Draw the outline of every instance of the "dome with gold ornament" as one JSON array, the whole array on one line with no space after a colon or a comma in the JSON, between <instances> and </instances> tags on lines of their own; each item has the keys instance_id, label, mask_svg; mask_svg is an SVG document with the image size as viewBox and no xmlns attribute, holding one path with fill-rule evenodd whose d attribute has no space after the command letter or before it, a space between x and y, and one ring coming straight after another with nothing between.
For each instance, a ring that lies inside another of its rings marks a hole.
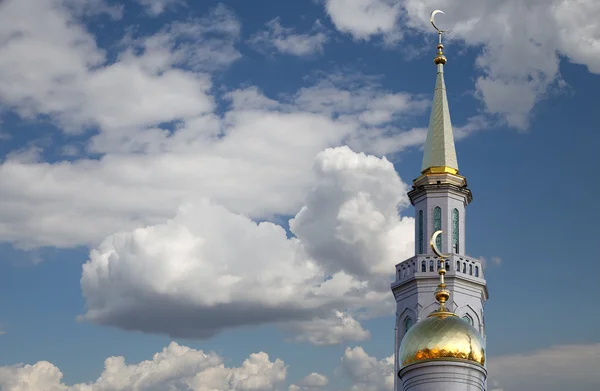
<instances>
[{"instance_id":1,"label":"dome with gold ornament","mask_svg":"<svg viewBox=\"0 0 600 391\"><path fill-rule=\"evenodd\" d=\"M435 244L436 237L443 231L436 231L432 236L430 244L440 261L440 268L438 272L440 276L440 283L435 293L435 298L440 307L423 320L418 322L408 330L401 342L398 353L399 367L402 368L415 363L434 360L443 360L448 361L455 360L464 361L484 366L486 358L485 349L485 343L480 333L469 323L459 318L456 314L447 310L445 304L449 298L450 294L444 282L445 268L444 255L439 252Z\"/></svg>"},{"instance_id":2,"label":"dome with gold ornament","mask_svg":"<svg viewBox=\"0 0 600 391\"><path fill-rule=\"evenodd\" d=\"M479 332L469 323L450 312L436 312L425 319L417 323L408 330L400 345L398 357L400 368L419 362L434 360L461 360L485 366L485 344Z\"/></svg>"}]
</instances>

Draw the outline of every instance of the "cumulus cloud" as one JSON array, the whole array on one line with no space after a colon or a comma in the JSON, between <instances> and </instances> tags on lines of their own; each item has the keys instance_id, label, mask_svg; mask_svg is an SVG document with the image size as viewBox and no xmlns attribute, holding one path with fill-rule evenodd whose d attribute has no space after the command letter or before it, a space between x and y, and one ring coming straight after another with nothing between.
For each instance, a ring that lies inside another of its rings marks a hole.
<instances>
[{"instance_id":1,"label":"cumulus cloud","mask_svg":"<svg viewBox=\"0 0 600 391\"><path fill-rule=\"evenodd\" d=\"M339 369L339 373L349 378L352 383L350 390L355 391L388 391L393 389L394 381L393 377L394 365L394 359L393 355L378 361L375 357L369 356L361 346L353 348L346 348L343 356L341 359L341 365Z\"/></svg>"},{"instance_id":2,"label":"cumulus cloud","mask_svg":"<svg viewBox=\"0 0 600 391\"><path fill-rule=\"evenodd\" d=\"M150 391L157 390L186 391L206 391L211 390L234 391L262 391L272 390L286 379L287 367L284 362L278 359L271 361L268 355L263 352L252 354L238 367L226 368L223 359L214 353L206 353L173 343L154 355L152 359L135 364L125 364L125 357L111 357L105 360L105 368L100 377L92 383L69 385L62 383L63 375L57 367L46 361L40 361L33 365L25 365L21 364L7 367L0 367L0 389L10 391L83 391L128 390Z\"/></svg>"},{"instance_id":3,"label":"cumulus cloud","mask_svg":"<svg viewBox=\"0 0 600 391\"><path fill-rule=\"evenodd\" d=\"M407 258L412 248L413 218L399 218L396 207L406 205L405 186L388 160L355 153L347 147L326 150L318 156L315 163L316 181L306 200L306 204L290 223L290 230L297 236L288 238L283 227L268 222L256 223L219 205L206 201L180 210L177 216L165 223L111 235L90 253L90 259L83 267L81 284L88 308L82 319L126 329L185 337L208 337L227 327L275 322L299 321L300 338L319 344L329 344L348 339L364 339L367 335L354 318L338 313L336 321L315 319L330 317L333 310L362 309L362 316L386 315L393 307L393 298L389 294L390 271L397 260ZM334 328L324 332L324 325Z\"/></svg>"},{"instance_id":4,"label":"cumulus cloud","mask_svg":"<svg viewBox=\"0 0 600 391\"><path fill-rule=\"evenodd\" d=\"M254 34L247 42L256 49L264 53L275 51L285 54L300 56L304 56L323 52L324 46L328 40L328 36L326 31L318 20L314 24L313 28L307 33L296 33L294 28L287 28L282 26L279 17L269 21L266 25L266 30Z\"/></svg>"},{"instance_id":5,"label":"cumulus cloud","mask_svg":"<svg viewBox=\"0 0 600 391\"><path fill-rule=\"evenodd\" d=\"M289 386L289 391L309 391L313 390L314 391L328 385L329 379L324 375L314 372L313 372L302 379L299 385L293 384Z\"/></svg>"},{"instance_id":6,"label":"cumulus cloud","mask_svg":"<svg viewBox=\"0 0 600 391\"><path fill-rule=\"evenodd\" d=\"M114 232L162 222L173 216L182 203L208 198L235 213L243 213L255 219L267 219L275 215L295 215L313 181L312 161L315 155L327 147L346 143L356 149L378 153L391 152L422 143L425 133L403 130L411 124L406 120L424 112L429 105L428 99L403 93L390 93L368 78L332 75L277 101L267 97L254 87L229 92L226 97L232 105L223 117L210 113L179 121L174 131L154 127L101 132L90 141L88 148L103 155L101 159L79 159L51 164L7 159L0 167L0 187L5 200L0 207L0 240L11 241L24 248L48 245L62 247L81 245L96 245L105 237ZM202 107L190 104L191 112Z\"/></svg>"},{"instance_id":7,"label":"cumulus cloud","mask_svg":"<svg viewBox=\"0 0 600 391\"><path fill-rule=\"evenodd\" d=\"M397 23L402 10L400 4L394 0L325 0L325 8L327 13L338 30L349 34L356 39L368 40L375 35L382 35L389 40L397 40L399 32Z\"/></svg>"},{"instance_id":8,"label":"cumulus cloud","mask_svg":"<svg viewBox=\"0 0 600 391\"><path fill-rule=\"evenodd\" d=\"M295 340L300 341L307 341L314 345L336 345L346 341L361 341L370 338L370 332L364 329L360 323L355 318L348 314L338 311L334 311L334 316L319 318L307 321L293 322L286 328L296 334Z\"/></svg>"},{"instance_id":9,"label":"cumulus cloud","mask_svg":"<svg viewBox=\"0 0 600 391\"><path fill-rule=\"evenodd\" d=\"M66 132L78 132L84 129L98 127L103 131L117 130L121 133L173 120L191 118L213 111L214 103L208 92L212 85L209 75L181 68L182 63L189 66L200 62L201 68L207 68L206 60L213 68L227 64L240 56L231 46L239 33L239 24L225 7L219 6L206 17L187 23L176 23L152 36L129 43L114 63L108 63L104 51L97 47L95 39L70 9L59 2L33 1L5 1L0 6L0 55L8 59L0 64L0 99L23 117L48 116Z\"/></svg>"}]
</instances>

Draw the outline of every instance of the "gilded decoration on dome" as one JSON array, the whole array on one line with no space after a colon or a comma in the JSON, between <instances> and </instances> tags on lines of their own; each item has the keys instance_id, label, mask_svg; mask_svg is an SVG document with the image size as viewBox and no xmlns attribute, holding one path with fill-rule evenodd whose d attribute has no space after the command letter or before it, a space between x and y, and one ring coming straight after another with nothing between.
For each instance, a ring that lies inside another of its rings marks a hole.
<instances>
[{"instance_id":1,"label":"gilded decoration on dome","mask_svg":"<svg viewBox=\"0 0 600 391\"><path fill-rule=\"evenodd\" d=\"M417 362L440 359L452 359L467 360L485 367L485 346L481 337L475 328L453 314L448 316L431 316L413 326L402 340L398 355L400 367L403 367Z\"/></svg>"}]
</instances>

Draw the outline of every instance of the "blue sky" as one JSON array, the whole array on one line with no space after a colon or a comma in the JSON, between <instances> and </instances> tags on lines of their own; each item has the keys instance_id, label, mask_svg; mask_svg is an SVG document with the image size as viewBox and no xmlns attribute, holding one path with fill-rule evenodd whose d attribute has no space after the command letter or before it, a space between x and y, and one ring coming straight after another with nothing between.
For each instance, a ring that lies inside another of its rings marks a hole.
<instances>
[{"instance_id":1,"label":"blue sky","mask_svg":"<svg viewBox=\"0 0 600 391\"><path fill-rule=\"evenodd\" d=\"M485 309L491 390L597 390L596 374L600 342L594 327L600 320L593 308L595 217L600 216L597 144L600 26L594 17L600 7L595 1L467 1L367 0L190 2L165 0L95 1L7 0L0 9L0 235L0 390L200 390L206 389L390 390L393 348L394 302L389 287L395 264L412 255L413 214L405 193L419 172L434 83L436 34L427 22L432 9L446 10L439 23L453 28L445 42L447 88L461 174L466 177L475 199L467 211L467 253L485 259L490 298ZM110 360L113 379L104 371L106 358L121 356L129 368Z\"/></svg>"}]
</instances>

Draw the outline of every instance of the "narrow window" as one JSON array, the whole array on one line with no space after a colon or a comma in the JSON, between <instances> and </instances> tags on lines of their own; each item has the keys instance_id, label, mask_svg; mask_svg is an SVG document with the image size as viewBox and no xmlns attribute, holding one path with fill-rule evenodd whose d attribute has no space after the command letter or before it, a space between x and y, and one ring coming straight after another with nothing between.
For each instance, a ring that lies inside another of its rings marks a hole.
<instances>
[{"instance_id":1,"label":"narrow window","mask_svg":"<svg viewBox=\"0 0 600 391\"><path fill-rule=\"evenodd\" d=\"M420 210L419 213L419 254L423 254L424 250L424 241L423 222L423 210Z\"/></svg>"},{"instance_id":2,"label":"narrow window","mask_svg":"<svg viewBox=\"0 0 600 391\"><path fill-rule=\"evenodd\" d=\"M478 277L479 277L479 267L477 266L475 266L475 276Z\"/></svg>"},{"instance_id":3,"label":"narrow window","mask_svg":"<svg viewBox=\"0 0 600 391\"><path fill-rule=\"evenodd\" d=\"M450 267L450 264L448 260L446 260L445 263L445 270L449 271Z\"/></svg>"},{"instance_id":4,"label":"narrow window","mask_svg":"<svg viewBox=\"0 0 600 391\"><path fill-rule=\"evenodd\" d=\"M426 272L426 262L424 259L422 262L422 272Z\"/></svg>"},{"instance_id":5,"label":"narrow window","mask_svg":"<svg viewBox=\"0 0 600 391\"><path fill-rule=\"evenodd\" d=\"M453 210L452 217L452 240L453 252L455 253L459 253L459 213L458 209L454 208Z\"/></svg>"},{"instance_id":6,"label":"narrow window","mask_svg":"<svg viewBox=\"0 0 600 391\"><path fill-rule=\"evenodd\" d=\"M473 325L473 321L471 317L468 315L466 315L462 317L463 320L471 325Z\"/></svg>"},{"instance_id":7,"label":"narrow window","mask_svg":"<svg viewBox=\"0 0 600 391\"><path fill-rule=\"evenodd\" d=\"M442 229L441 216L442 211L440 207L435 207L434 210L434 215L433 228L434 232ZM436 245L439 251L443 251L442 246L442 237L443 233L436 238Z\"/></svg>"},{"instance_id":8,"label":"narrow window","mask_svg":"<svg viewBox=\"0 0 600 391\"><path fill-rule=\"evenodd\" d=\"M441 268L441 261L440 261L436 259L437 269L438 270L442 269Z\"/></svg>"},{"instance_id":9,"label":"narrow window","mask_svg":"<svg viewBox=\"0 0 600 391\"><path fill-rule=\"evenodd\" d=\"M429 269L430 272L433 272L434 270L434 265L433 260L430 260Z\"/></svg>"},{"instance_id":10,"label":"narrow window","mask_svg":"<svg viewBox=\"0 0 600 391\"><path fill-rule=\"evenodd\" d=\"M473 265L469 265L469 274L472 275L473 275Z\"/></svg>"},{"instance_id":11,"label":"narrow window","mask_svg":"<svg viewBox=\"0 0 600 391\"><path fill-rule=\"evenodd\" d=\"M467 262L463 263L463 268L462 272L465 273L466 273L466 263Z\"/></svg>"},{"instance_id":12,"label":"narrow window","mask_svg":"<svg viewBox=\"0 0 600 391\"><path fill-rule=\"evenodd\" d=\"M456 271L460 271L460 262L458 261L456 261Z\"/></svg>"},{"instance_id":13,"label":"narrow window","mask_svg":"<svg viewBox=\"0 0 600 391\"><path fill-rule=\"evenodd\" d=\"M410 317L406 317L404 321L404 333L405 333L409 330L412 325L412 319Z\"/></svg>"}]
</instances>

